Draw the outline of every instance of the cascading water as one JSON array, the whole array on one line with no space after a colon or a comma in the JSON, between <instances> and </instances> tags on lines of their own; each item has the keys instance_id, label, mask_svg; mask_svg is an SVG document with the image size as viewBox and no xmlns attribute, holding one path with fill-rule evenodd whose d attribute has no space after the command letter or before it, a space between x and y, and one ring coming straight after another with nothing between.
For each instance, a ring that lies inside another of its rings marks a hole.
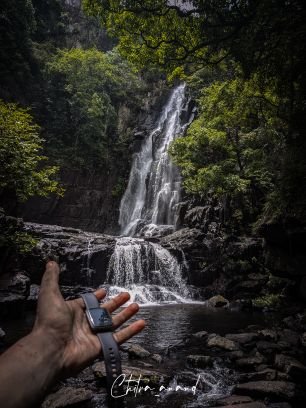
<instances>
[{"instance_id":1,"label":"cascading water","mask_svg":"<svg viewBox=\"0 0 306 408\"><path fill-rule=\"evenodd\" d=\"M169 251L160 245L141 238L141 236L149 237L156 229L168 231L173 231L176 221L176 208L180 198L181 178L177 168L173 164L168 154L169 144L182 134L190 122L182 120L182 112L186 108L185 83L174 89L157 122L156 126L143 143L140 151L135 154L130 174L129 183L121 201L119 222L123 236L117 239L116 246L109 263L107 274L107 283L111 285L109 291L110 297L123 290L128 290L131 295L131 300L140 303L185 302L190 301L190 294L183 275L185 262L180 263ZM137 238L133 238L136 234Z\"/></svg>"},{"instance_id":2,"label":"cascading water","mask_svg":"<svg viewBox=\"0 0 306 408\"><path fill-rule=\"evenodd\" d=\"M139 230L140 226L151 224L162 225L175 225L176 206L180 199L181 180L180 175L176 167L172 163L168 154L168 150L169 144L183 133L188 123L182 123L181 115L185 102L185 85L183 84L174 89L170 98L163 110L158 121L157 125L144 142L140 151L135 154L133 162L128 185L121 201L120 208L119 224L121 228L122 235L134 236Z\"/></svg>"},{"instance_id":3,"label":"cascading water","mask_svg":"<svg viewBox=\"0 0 306 408\"><path fill-rule=\"evenodd\" d=\"M164 302L175 302L184 303L190 296L188 288L185 281L182 276L182 269L176 258L170 254L170 252L158 244L149 242L142 239L126 237L118 238L115 249L110 261L107 273L107 281L111 282L110 295L112 296L128 288L131 296L131 301L148 304Z\"/></svg>"}]
</instances>

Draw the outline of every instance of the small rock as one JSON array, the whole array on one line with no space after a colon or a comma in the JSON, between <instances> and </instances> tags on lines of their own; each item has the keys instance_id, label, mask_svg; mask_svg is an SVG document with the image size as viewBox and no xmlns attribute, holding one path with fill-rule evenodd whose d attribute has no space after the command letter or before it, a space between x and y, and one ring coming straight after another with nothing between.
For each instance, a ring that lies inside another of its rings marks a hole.
<instances>
[{"instance_id":1,"label":"small rock","mask_svg":"<svg viewBox=\"0 0 306 408\"><path fill-rule=\"evenodd\" d=\"M200 355L190 355L188 356L187 357L187 363L191 366L197 368L205 368L208 366L212 365L212 359L210 356Z\"/></svg>"},{"instance_id":2,"label":"small rock","mask_svg":"<svg viewBox=\"0 0 306 408\"><path fill-rule=\"evenodd\" d=\"M289 375L293 377L298 378L299 377L304 378L306 373L306 367L301 363L299 361L292 357L281 354L279 354L275 356L275 364L277 368Z\"/></svg>"},{"instance_id":3,"label":"small rock","mask_svg":"<svg viewBox=\"0 0 306 408\"><path fill-rule=\"evenodd\" d=\"M133 344L129 347L128 352L129 358L145 358L150 356L151 355L150 352L145 349L144 348L137 344Z\"/></svg>"},{"instance_id":4,"label":"small rock","mask_svg":"<svg viewBox=\"0 0 306 408\"><path fill-rule=\"evenodd\" d=\"M300 337L300 341L303 347L306 347L306 332L304 332Z\"/></svg>"},{"instance_id":5,"label":"small rock","mask_svg":"<svg viewBox=\"0 0 306 408\"><path fill-rule=\"evenodd\" d=\"M221 348L225 350L232 351L236 350L239 348L237 344L233 341L221 336L216 335L208 338L207 345L209 347L216 347Z\"/></svg>"},{"instance_id":6,"label":"small rock","mask_svg":"<svg viewBox=\"0 0 306 408\"><path fill-rule=\"evenodd\" d=\"M226 355L229 359L234 360L240 359L244 357L245 355L243 351L239 350L235 351L232 351L227 353Z\"/></svg>"},{"instance_id":7,"label":"small rock","mask_svg":"<svg viewBox=\"0 0 306 408\"><path fill-rule=\"evenodd\" d=\"M270 353L274 351L278 351L282 349L281 348L279 344L273 343L266 341L260 341L256 343L256 346L259 351L265 353Z\"/></svg>"},{"instance_id":8,"label":"small rock","mask_svg":"<svg viewBox=\"0 0 306 408\"><path fill-rule=\"evenodd\" d=\"M169 378L163 373L158 372L158 371L145 368L135 367L127 365L122 365L122 373L129 377L132 373L133 379L141 377L141 378L147 386L149 384L158 385L163 379L164 385L168 380L169 382ZM104 362L98 362L92 366L92 368L94 373L97 378L101 378L106 376L105 366Z\"/></svg>"},{"instance_id":9,"label":"small rock","mask_svg":"<svg viewBox=\"0 0 306 408\"><path fill-rule=\"evenodd\" d=\"M161 364L163 361L163 359L161 355L157 354L152 354L151 357L152 361L153 360L159 364Z\"/></svg>"},{"instance_id":10,"label":"small rock","mask_svg":"<svg viewBox=\"0 0 306 408\"><path fill-rule=\"evenodd\" d=\"M192 334L192 337L198 339L206 339L208 335L208 332L204 331L202 331Z\"/></svg>"},{"instance_id":11,"label":"small rock","mask_svg":"<svg viewBox=\"0 0 306 408\"><path fill-rule=\"evenodd\" d=\"M244 382L255 381L261 381L268 380L266 381L276 380L277 376L277 374L276 370L267 368L266 370L256 372L248 373L241 374L239 377L239 380Z\"/></svg>"},{"instance_id":12,"label":"small rock","mask_svg":"<svg viewBox=\"0 0 306 408\"><path fill-rule=\"evenodd\" d=\"M207 301L209 306L218 308L219 307L228 307L229 303L229 301L222 296L221 295L217 295L212 297Z\"/></svg>"},{"instance_id":13,"label":"small rock","mask_svg":"<svg viewBox=\"0 0 306 408\"><path fill-rule=\"evenodd\" d=\"M254 365L257 365L262 364L266 362L266 360L264 356L257 352L255 355L256 356L243 358L237 360L236 363L239 367L254 367Z\"/></svg>"},{"instance_id":14,"label":"small rock","mask_svg":"<svg viewBox=\"0 0 306 408\"><path fill-rule=\"evenodd\" d=\"M218 408L265 408L267 407L264 403L260 402L251 402L247 403L238 404L230 405L224 405Z\"/></svg>"},{"instance_id":15,"label":"small rock","mask_svg":"<svg viewBox=\"0 0 306 408\"><path fill-rule=\"evenodd\" d=\"M278 337L276 332L272 330L268 329L263 329L265 330L260 330L258 333L260 336L266 340L275 341L277 341L277 337Z\"/></svg>"},{"instance_id":16,"label":"small rock","mask_svg":"<svg viewBox=\"0 0 306 408\"><path fill-rule=\"evenodd\" d=\"M295 397L296 393L296 389L295 384L291 382L279 381L259 381L255 382L251 382L240 384L234 387L234 391L239 394L252 396L257 397L263 397L282 398L286 400L289 400Z\"/></svg>"},{"instance_id":17,"label":"small rock","mask_svg":"<svg viewBox=\"0 0 306 408\"><path fill-rule=\"evenodd\" d=\"M236 334L227 334L225 337L228 339L236 342L243 345L257 340L259 336L258 335L257 333L240 333Z\"/></svg>"},{"instance_id":18,"label":"small rock","mask_svg":"<svg viewBox=\"0 0 306 408\"><path fill-rule=\"evenodd\" d=\"M0 327L0 340L3 340L6 335L5 331Z\"/></svg>"},{"instance_id":19,"label":"small rock","mask_svg":"<svg viewBox=\"0 0 306 408\"><path fill-rule=\"evenodd\" d=\"M253 402L253 401L250 397L246 396L232 395L228 397L217 401L217 405L227 406L231 405L240 404L246 403Z\"/></svg>"},{"instance_id":20,"label":"small rock","mask_svg":"<svg viewBox=\"0 0 306 408\"><path fill-rule=\"evenodd\" d=\"M93 391L83 388L63 387L56 392L47 396L42 405L42 408L61 408L78 404L82 402L90 400L93 396Z\"/></svg>"},{"instance_id":21,"label":"small rock","mask_svg":"<svg viewBox=\"0 0 306 408\"><path fill-rule=\"evenodd\" d=\"M291 378L290 377L288 374L278 371L277 372L277 380L286 381L290 381Z\"/></svg>"},{"instance_id":22,"label":"small rock","mask_svg":"<svg viewBox=\"0 0 306 408\"><path fill-rule=\"evenodd\" d=\"M300 341L299 334L296 332L292 330L288 329L283 329L279 334L279 340L289 344L292 346L298 346Z\"/></svg>"}]
</instances>

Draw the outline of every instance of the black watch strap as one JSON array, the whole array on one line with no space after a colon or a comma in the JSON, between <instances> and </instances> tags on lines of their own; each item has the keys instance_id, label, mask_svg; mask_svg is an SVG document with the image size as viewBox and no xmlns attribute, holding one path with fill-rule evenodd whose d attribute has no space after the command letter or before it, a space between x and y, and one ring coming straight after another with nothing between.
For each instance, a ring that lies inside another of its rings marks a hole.
<instances>
[{"instance_id":1,"label":"black watch strap","mask_svg":"<svg viewBox=\"0 0 306 408\"><path fill-rule=\"evenodd\" d=\"M107 389L109 400L112 401L112 406L117 405L122 398L116 399L116 395L122 395L122 387L119 386L120 382L120 378L115 382L116 379L122 374L121 361L119 349L118 345L111 331L107 331L103 332L96 333L96 334L101 342L106 371ZM100 303L96 297L93 293L86 293L81 295L88 310L93 309L100 307Z\"/></svg>"}]
</instances>

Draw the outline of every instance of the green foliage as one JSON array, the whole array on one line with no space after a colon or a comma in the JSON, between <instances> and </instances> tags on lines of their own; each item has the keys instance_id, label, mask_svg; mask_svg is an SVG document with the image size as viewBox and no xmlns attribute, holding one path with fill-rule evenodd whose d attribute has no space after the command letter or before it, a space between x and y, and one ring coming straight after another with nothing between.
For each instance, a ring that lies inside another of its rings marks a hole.
<instances>
[{"instance_id":1,"label":"green foliage","mask_svg":"<svg viewBox=\"0 0 306 408\"><path fill-rule=\"evenodd\" d=\"M47 64L46 75L49 85L49 94L46 119L46 127L48 131L47 140L47 150L55 159L59 157L62 164L69 165L76 165L87 168L103 167L113 160L114 154L119 142L118 121L118 110L120 106L128 103L131 109L137 105L138 100L136 95L141 92L142 84L128 64L120 58L116 51L105 53L101 52L96 49L73 49L69 50L59 50L53 59ZM60 146L61 152L57 154Z\"/></svg>"},{"instance_id":2,"label":"green foliage","mask_svg":"<svg viewBox=\"0 0 306 408\"><path fill-rule=\"evenodd\" d=\"M234 78L223 81L213 81L210 86L203 88L199 101L200 112L198 118L193 122L188 131L186 137L175 140L171 147L170 151L175 162L182 170L186 190L192 194L207 195L220 198L226 194L233 199L240 199L239 213L232 215L240 223L244 220L243 211L246 207L248 213L259 212L264 204L269 194L277 188L280 175L281 159L285 145L286 125L278 116L278 107L279 101L275 94L272 83L269 87L263 87L255 74L248 80L243 79L238 71Z\"/></svg>"},{"instance_id":3,"label":"green foliage","mask_svg":"<svg viewBox=\"0 0 306 408\"><path fill-rule=\"evenodd\" d=\"M59 186L57 181L53 180L53 176L57 173L58 167L42 166L42 163L46 158L40 155L43 140L39 136L39 127L35 124L27 109L23 109L12 103L7 104L0 100L0 161L1 165L0 176L0 197L5 198L7 194L14 194L19 201L23 201L33 195L45 196L51 193L61 194L62 190Z\"/></svg>"},{"instance_id":4,"label":"green foliage","mask_svg":"<svg viewBox=\"0 0 306 408\"><path fill-rule=\"evenodd\" d=\"M281 305L281 295L279 294L268 294L257 298L253 300L253 304L255 307L262 308L267 308L278 309Z\"/></svg>"},{"instance_id":5,"label":"green foliage","mask_svg":"<svg viewBox=\"0 0 306 408\"><path fill-rule=\"evenodd\" d=\"M23 96L26 91L27 85L32 79L32 73L33 61L31 43L31 34L34 32L36 25L34 14L34 9L31 1L27 0L2 0L0 8L0 41L1 45L0 50L0 98L10 98L18 94Z\"/></svg>"},{"instance_id":6,"label":"green foliage","mask_svg":"<svg viewBox=\"0 0 306 408\"><path fill-rule=\"evenodd\" d=\"M197 94L204 87L204 93L201 98L201 117L193 124L185 141L178 141L172 154L183 171L187 190L196 195L211 191L218 196L228 193L232 195L247 194L252 202L251 206L264 206L263 217L288 215L304 219L306 215L306 196L305 189L306 167L305 163L306 145L304 133L306 126L306 83L304 69L306 62L306 8L302 0L281 1L277 0L255 1L192 1L170 2L162 0L127 1L111 0L83 0L86 13L98 16L110 34L119 38L119 51L140 68L159 65L167 72L169 79L189 77L188 81Z\"/></svg>"}]
</instances>

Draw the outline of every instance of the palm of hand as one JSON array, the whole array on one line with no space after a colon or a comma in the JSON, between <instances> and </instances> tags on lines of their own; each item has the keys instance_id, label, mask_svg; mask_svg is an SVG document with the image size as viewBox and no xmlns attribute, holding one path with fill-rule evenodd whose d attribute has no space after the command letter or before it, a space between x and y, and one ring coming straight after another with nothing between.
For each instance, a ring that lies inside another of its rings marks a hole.
<instances>
[{"instance_id":1,"label":"palm of hand","mask_svg":"<svg viewBox=\"0 0 306 408\"><path fill-rule=\"evenodd\" d=\"M101 352L101 345L97 337L91 330L84 312L85 308L84 302L81 298L70 301L65 301L62 296L58 285L59 271L58 265L54 262L49 262L46 267L46 271L43 277L38 303L37 315L35 323L34 330L42 330L47 331L51 341L56 342L62 353L62 372L64 376L73 374L82 369L98 357ZM127 340L142 330L145 324L144 320L139 320L122 329L114 334L116 341L120 344ZM137 304L132 304L113 317L113 322L114 328L118 328L135 314L139 308ZM124 304L129 298L129 294L124 292L102 305L111 313ZM101 300L105 297L106 293L104 289L100 289L95 292L96 297Z\"/></svg>"}]
</instances>

